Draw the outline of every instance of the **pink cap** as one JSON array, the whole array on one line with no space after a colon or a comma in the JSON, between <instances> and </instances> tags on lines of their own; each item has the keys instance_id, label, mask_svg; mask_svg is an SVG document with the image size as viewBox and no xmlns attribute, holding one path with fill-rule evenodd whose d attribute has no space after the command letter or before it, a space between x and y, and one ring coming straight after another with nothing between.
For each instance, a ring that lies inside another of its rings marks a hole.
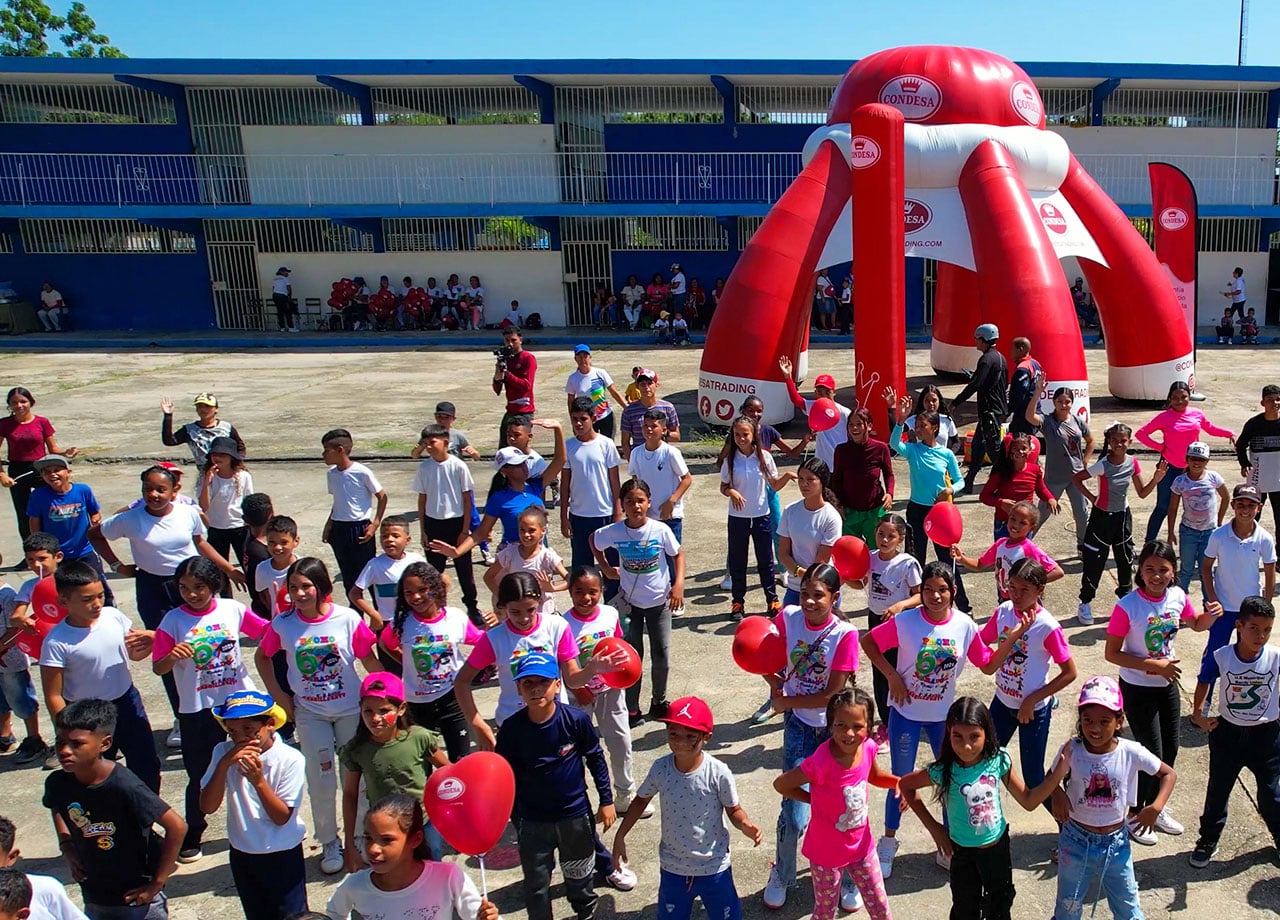
<instances>
[{"instance_id":1,"label":"pink cap","mask_svg":"<svg viewBox=\"0 0 1280 920\"><path fill-rule=\"evenodd\" d=\"M1105 676L1096 676L1086 681L1081 689L1078 702L1078 707L1089 705L1099 705L1114 712L1123 712L1123 698L1120 686L1115 679Z\"/></svg>"},{"instance_id":2,"label":"pink cap","mask_svg":"<svg viewBox=\"0 0 1280 920\"><path fill-rule=\"evenodd\" d=\"M816 387L824 387L832 390L836 390L836 382L834 377L829 374L822 374L817 376L814 382Z\"/></svg>"},{"instance_id":3,"label":"pink cap","mask_svg":"<svg viewBox=\"0 0 1280 920\"><path fill-rule=\"evenodd\" d=\"M375 672L366 676L362 683L360 691L360 698L384 698L404 702L406 698L403 682L400 678L389 672Z\"/></svg>"}]
</instances>

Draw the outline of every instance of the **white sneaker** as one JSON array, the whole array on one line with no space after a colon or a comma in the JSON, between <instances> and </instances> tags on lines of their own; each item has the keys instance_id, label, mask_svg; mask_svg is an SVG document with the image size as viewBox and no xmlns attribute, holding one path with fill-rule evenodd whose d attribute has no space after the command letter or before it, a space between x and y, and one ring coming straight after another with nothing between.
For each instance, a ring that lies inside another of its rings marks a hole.
<instances>
[{"instance_id":1,"label":"white sneaker","mask_svg":"<svg viewBox=\"0 0 1280 920\"><path fill-rule=\"evenodd\" d=\"M842 874L840 897L840 904L841 910L847 913L851 913L861 910L863 906L862 896L851 878L846 874Z\"/></svg>"},{"instance_id":2,"label":"white sneaker","mask_svg":"<svg viewBox=\"0 0 1280 920\"><path fill-rule=\"evenodd\" d=\"M893 861L900 846L895 837L883 837L877 843L876 850L880 865L882 877L886 879L892 877Z\"/></svg>"},{"instance_id":3,"label":"white sneaker","mask_svg":"<svg viewBox=\"0 0 1280 920\"><path fill-rule=\"evenodd\" d=\"M165 743L166 748L171 749L180 749L182 745L182 735L179 725L175 723L167 737Z\"/></svg>"},{"instance_id":4,"label":"white sneaker","mask_svg":"<svg viewBox=\"0 0 1280 920\"><path fill-rule=\"evenodd\" d=\"M1077 614L1078 622L1082 625L1092 625L1094 621L1090 603L1086 602L1079 604Z\"/></svg>"},{"instance_id":5,"label":"white sneaker","mask_svg":"<svg viewBox=\"0 0 1280 920\"><path fill-rule=\"evenodd\" d=\"M641 819L648 819L653 817L655 813L655 808L651 799L646 805L641 814Z\"/></svg>"},{"instance_id":6,"label":"white sneaker","mask_svg":"<svg viewBox=\"0 0 1280 920\"><path fill-rule=\"evenodd\" d=\"M623 863L619 863L615 869L606 878L608 884L617 890L626 892L635 889L638 880L635 873Z\"/></svg>"},{"instance_id":7,"label":"white sneaker","mask_svg":"<svg viewBox=\"0 0 1280 920\"><path fill-rule=\"evenodd\" d=\"M935 850L935 864L940 868L946 871L949 871L951 866L952 857L939 850Z\"/></svg>"},{"instance_id":8,"label":"white sneaker","mask_svg":"<svg viewBox=\"0 0 1280 920\"><path fill-rule=\"evenodd\" d=\"M320 869L325 874L331 875L342 871L344 866L343 851L341 842L335 838L324 844L321 856Z\"/></svg>"},{"instance_id":9,"label":"white sneaker","mask_svg":"<svg viewBox=\"0 0 1280 920\"><path fill-rule=\"evenodd\" d=\"M1154 830L1146 830L1139 828L1134 819L1130 818L1126 823L1126 827L1129 835L1132 840L1137 843L1146 846L1154 846L1157 842L1157 836Z\"/></svg>"},{"instance_id":10,"label":"white sneaker","mask_svg":"<svg viewBox=\"0 0 1280 920\"><path fill-rule=\"evenodd\" d=\"M633 800L628 797L624 797L615 803L615 809L619 820L626 815L629 810ZM650 818L655 814L655 810L652 799L646 805L640 816L642 818Z\"/></svg>"},{"instance_id":11,"label":"white sneaker","mask_svg":"<svg viewBox=\"0 0 1280 920\"><path fill-rule=\"evenodd\" d=\"M732 580L730 576L726 575L719 585L721 590L727 591L732 589Z\"/></svg>"},{"instance_id":12,"label":"white sneaker","mask_svg":"<svg viewBox=\"0 0 1280 920\"><path fill-rule=\"evenodd\" d=\"M683 603L677 607L670 608L670 614L672 618L677 618L684 615L685 611Z\"/></svg>"},{"instance_id":13,"label":"white sneaker","mask_svg":"<svg viewBox=\"0 0 1280 920\"><path fill-rule=\"evenodd\" d=\"M1160 811L1155 823L1154 828L1158 832L1174 836L1180 835L1184 833L1185 827L1168 813L1167 809Z\"/></svg>"},{"instance_id":14,"label":"white sneaker","mask_svg":"<svg viewBox=\"0 0 1280 920\"><path fill-rule=\"evenodd\" d=\"M763 893L763 901L766 907L772 910L778 910L784 906L787 898L787 889L775 865L771 871Z\"/></svg>"}]
</instances>

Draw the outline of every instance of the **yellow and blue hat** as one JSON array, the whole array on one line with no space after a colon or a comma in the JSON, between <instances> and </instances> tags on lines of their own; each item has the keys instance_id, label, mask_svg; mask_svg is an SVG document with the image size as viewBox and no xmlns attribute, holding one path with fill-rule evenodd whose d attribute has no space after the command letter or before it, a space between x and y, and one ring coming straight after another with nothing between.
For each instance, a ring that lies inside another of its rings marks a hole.
<instances>
[{"instance_id":1,"label":"yellow and blue hat","mask_svg":"<svg viewBox=\"0 0 1280 920\"><path fill-rule=\"evenodd\" d=\"M267 716L272 720L272 727L278 729L287 721L286 713L273 699L269 694L255 690L243 690L230 693L223 703L213 707L212 712L215 718L224 729L226 720Z\"/></svg>"}]
</instances>

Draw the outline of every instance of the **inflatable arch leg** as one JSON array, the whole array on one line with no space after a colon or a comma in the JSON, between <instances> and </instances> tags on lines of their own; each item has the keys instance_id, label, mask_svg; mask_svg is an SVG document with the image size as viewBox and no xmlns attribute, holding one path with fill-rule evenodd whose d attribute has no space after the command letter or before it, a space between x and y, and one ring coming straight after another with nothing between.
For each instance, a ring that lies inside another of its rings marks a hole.
<instances>
[{"instance_id":1,"label":"inflatable arch leg","mask_svg":"<svg viewBox=\"0 0 1280 920\"><path fill-rule=\"evenodd\" d=\"M974 330L983 320L984 313L980 299L978 276L975 272L949 263L937 262L930 357L933 369L939 373L959 374L966 368L972 368L977 359L973 335Z\"/></svg>"}]
</instances>

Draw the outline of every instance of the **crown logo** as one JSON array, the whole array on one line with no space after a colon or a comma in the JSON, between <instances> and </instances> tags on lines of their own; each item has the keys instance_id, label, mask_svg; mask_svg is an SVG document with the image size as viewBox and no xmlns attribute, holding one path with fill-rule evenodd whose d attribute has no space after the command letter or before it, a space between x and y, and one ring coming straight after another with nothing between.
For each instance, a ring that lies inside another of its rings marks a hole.
<instances>
[{"instance_id":1,"label":"crown logo","mask_svg":"<svg viewBox=\"0 0 1280 920\"><path fill-rule=\"evenodd\" d=\"M918 93L921 87L921 83L918 79L910 78L906 78L901 81L900 86L902 91L909 94Z\"/></svg>"},{"instance_id":2,"label":"crown logo","mask_svg":"<svg viewBox=\"0 0 1280 920\"><path fill-rule=\"evenodd\" d=\"M853 142L854 149L860 150L865 148L866 144L865 140L860 139Z\"/></svg>"}]
</instances>

